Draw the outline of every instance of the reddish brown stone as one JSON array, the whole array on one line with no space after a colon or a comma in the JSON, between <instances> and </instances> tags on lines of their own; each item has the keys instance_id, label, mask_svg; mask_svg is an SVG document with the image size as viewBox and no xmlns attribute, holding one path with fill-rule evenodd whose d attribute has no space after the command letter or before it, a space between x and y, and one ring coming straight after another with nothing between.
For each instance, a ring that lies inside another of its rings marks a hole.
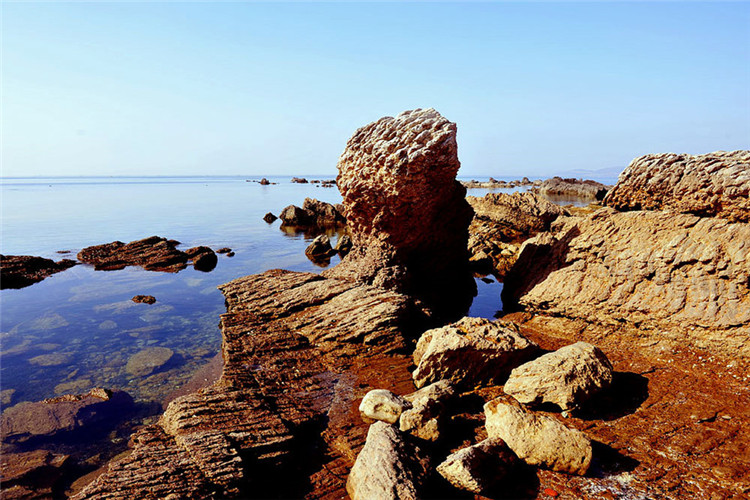
<instances>
[{"instance_id":1,"label":"reddish brown stone","mask_svg":"<svg viewBox=\"0 0 750 500\"><path fill-rule=\"evenodd\" d=\"M26 287L43 280L50 275L60 272L76 265L78 263L69 259L64 259L58 262L40 257L32 256L22 256L0 255L0 289L17 289Z\"/></svg>"}]
</instances>

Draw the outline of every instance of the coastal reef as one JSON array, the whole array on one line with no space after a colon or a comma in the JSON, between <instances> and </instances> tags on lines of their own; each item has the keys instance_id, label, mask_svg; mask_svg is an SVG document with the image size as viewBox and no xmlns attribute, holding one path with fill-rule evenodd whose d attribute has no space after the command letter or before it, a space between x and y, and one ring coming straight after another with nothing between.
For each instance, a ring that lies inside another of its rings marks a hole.
<instances>
[{"instance_id":1,"label":"coastal reef","mask_svg":"<svg viewBox=\"0 0 750 500\"><path fill-rule=\"evenodd\" d=\"M149 271L172 272L177 272L186 268L189 262L193 262L195 269L203 271L210 271L216 266L217 258L213 250L205 246L193 247L183 252L177 248L180 242L156 236L152 236L144 239L133 241L127 244L119 241L87 247L80 251L77 255L79 261L93 265L96 270L116 270L123 269L128 266L140 266Z\"/></svg>"},{"instance_id":2,"label":"coastal reef","mask_svg":"<svg viewBox=\"0 0 750 500\"><path fill-rule=\"evenodd\" d=\"M0 289L18 289L26 287L39 282L51 275L68 269L76 265L76 261L69 259L63 259L57 262L50 259L34 256L22 256L0 255Z\"/></svg>"}]
</instances>

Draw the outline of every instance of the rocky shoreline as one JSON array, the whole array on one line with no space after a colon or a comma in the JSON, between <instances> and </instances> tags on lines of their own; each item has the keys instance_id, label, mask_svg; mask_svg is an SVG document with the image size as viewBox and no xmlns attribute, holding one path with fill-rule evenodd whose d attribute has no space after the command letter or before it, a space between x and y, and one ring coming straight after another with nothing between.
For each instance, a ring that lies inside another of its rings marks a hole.
<instances>
[{"instance_id":1,"label":"rocky shoreline","mask_svg":"<svg viewBox=\"0 0 750 500\"><path fill-rule=\"evenodd\" d=\"M742 498L750 493L750 456L745 445L750 439L750 352L749 227L745 202L750 181L750 152L739 152L679 158L694 171L702 165L722 182L685 184L678 176L662 183L662 192L676 193L645 211L624 200L644 196L637 183L643 168L662 170L664 158L634 161L603 203L578 212L554 205L534 193L493 194L465 199L465 188L457 182L456 126L433 110L415 110L372 123L353 134L339 162L337 184L344 197L343 206L312 211L313 201L284 211L315 226L319 212L348 227L352 248L339 264L320 275L279 270L243 277L221 286L228 310L221 318L223 370L216 383L173 400L157 423L138 430L131 438L131 452L115 460L92 482L72 492L75 498L367 498L554 498ZM497 321L464 317L472 298L473 272L491 273L504 281L505 315ZM28 475L65 461L47 454L16 475L8 499L28 494ZM709 210L685 193L695 186L711 185L715 196ZM26 457L3 457L3 481Z\"/></svg>"}]
</instances>

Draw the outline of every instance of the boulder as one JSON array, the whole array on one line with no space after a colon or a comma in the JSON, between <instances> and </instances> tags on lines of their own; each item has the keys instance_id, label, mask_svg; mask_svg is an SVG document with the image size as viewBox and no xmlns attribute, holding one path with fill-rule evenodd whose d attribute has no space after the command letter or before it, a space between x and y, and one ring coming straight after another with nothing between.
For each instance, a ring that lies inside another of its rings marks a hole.
<instances>
[{"instance_id":1,"label":"boulder","mask_svg":"<svg viewBox=\"0 0 750 500\"><path fill-rule=\"evenodd\" d=\"M485 404L484 409L488 437L502 439L518 457L529 465L539 466L552 470L572 474L585 475L591 462L592 454L591 441L580 431L567 427L554 418L542 414L529 412L519 406L496 399Z\"/></svg>"},{"instance_id":2,"label":"boulder","mask_svg":"<svg viewBox=\"0 0 750 500\"><path fill-rule=\"evenodd\" d=\"M192 260L194 268L199 271L208 272L214 269L218 263L218 259L215 253L211 248L204 246L199 246L188 249L184 252L188 255L189 260Z\"/></svg>"},{"instance_id":3,"label":"boulder","mask_svg":"<svg viewBox=\"0 0 750 500\"><path fill-rule=\"evenodd\" d=\"M429 441L437 441L440 437L441 423L444 417L446 404L454 397L455 393L452 383L448 380L442 380L424 387L413 393L404 396L404 399L411 403L411 408L404 410L399 419L399 429L421 439Z\"/></svg>"},{"instance_id":4,"label":"boulder","mask_svg":"<svg viewBox=\"0 0 750 500\"><path fill-rule=\"evenodd\" d=\"M335 253L331 246L328 236L324 235L318 235L308 246L305 251L308 258L314 261L327 260Z\"/></svg>"},{"instance_id":5,"label":"boulder","mask_svg":"<svg viewBox=\"0 0 750 500\"><path fill-rule=\"evenodd\" d=\"M719 217L733 221L750 222L750 150L739 150L731 152L720 151L701 155L677 154L670 153L646 155L635 159L620 175L617 183L604 199L605 204L618 210L657 210L668 209L700 216Z\"/></svg>"},{"instance_id":6,"label":"boulder","mask_svg":"<svg viewBox=\"0 0 750 500\"><path fill-rule=\"evenodd\" d=\"M189 259L188 255L176 248L179 242L155 236L131 242L126 244L119 241L84 248L76 256L82 262L92 264L96 270L116 270L123 269L128 266L140 266L149 271L177 272L185 268Z\"/></svg>"},{"instance_id":7,"label":"boulder","mask_svg":"<svg viewBox=\"0 0 750 500\"><path fill-rule=\"evenodd\" d=\"M421 498L421 489L427 477L429 460L423 451L409 440L394 427L384 422L376 422L370 426L365 445L357 457L346 484L347 492L352 500L415 500Z\"/></svg>"},{"instance_id":8,"label":"boulder","mask_svg":"<svg viewBox=\"0 0 750 500\"><path fill-rule=\"evenodd\" d=\"M156 298L150 295L135 295L131 300L136 303L140 303L153 304L156 302Z\"/></svg>"},{"instance_id":9,"label":"boulder","mask_svg":"<svg viewBox=\"0 0 750 500\"><path fill-rule=\"evenodd\" d=\"M658 211L617 212L610 208L604 208L587 217L566 218L555 221L549 231L524 242L517 262L506 277L502 294L505 310L523 309L537 313L574 319L605 326L629 326L651 335L676 339L683 343L706 347L734 356L750 356L750 345L742 339L750 337L750 244L750 224Z\"/></svg>"},{"instance_id":10,"label":"boulder","mask_svg":"<svg viewBox=\"0 0 750 500\"><path fill-rule=\"evenodd\" d=\"M304 228L315 228L346 227L346 220L341 211L342 207L310 198L306 198L301 208L294 205L287 206L282 211L280 215L283 225Z\"/></svg>"},{"instance_id":11,"label":"boulder","mask_svg":"<svg viewBox=\"0 0 750 500\"><path fill-rule=\"evenodd\" d=\"M275 215L270 212L264 215L263 219L266 223L270 224L274 222L277 218Z\"/></svg>"},{"instance_id":12,"label":"boulder","mask_svg":"<svg viewBox=\"0 0 750 500\"><path fill-rule=\"evenodd\" d=\"M511 370L530 358L537 351L537 346L518 332L511 323L503 323L482 318L472 318L466 317L453 324L426 331L420 338L414 353L414 361L417 366L412 374L417 388L442 379L447 379L458 385L470 388L477 384L501 383L505 381Z\"/></svg>"},{"instance_id":13,"label":"boulder","mask_svg":"<svg viewBox=\"0 0 750 500\"><path fill-rule=\"evenodd\" d=\"M171 349L164 347L149 347L138 352L131 356L128 361L125 368L126 372L135 376L144 377L158 371L168 363L173 358L174 353Z\"/></svg>"},{"instance_id":14,"label":"boulder","mask_svg":"<svg viewBox=\"0 0 750 500\"><path fill-rule=\"evenodd\" d=\"M438 473L451 483L455 487L478 494L485 493L492 490L510 474L518 464L518 459L501 438L489 438L472 446L458 450L447 457L437 468Z\"/></svg>"},{"instance_id":15,"label":"boulder","mask_svg":"<svg viewBox=\"0 0 750 500\"><path fill-rule=\"evenodd\" d=\"M611 186L606 185L592 180L586 180L571 178L562 178L557 176L546 180L533 189L538 193L552 198L559 197L566 197L582 199L601 200L604 198Z\"/></svg>"},{"instance_id":16,"label":"boulder","mask_svg":"<svg viewBox=\"0 0 750 500\"><path fill-rule=\"evenodd\" d=\"M0 255L0 289L20 289L41 281L51 275L65 270L76 265L76 261L66 259L56 262L50 259L33 256L22 256Z\"/></svg>"},{"instance_id":17,"label":"boulder","mask_svg":"<svg viewBox=\"0 0 750 500\"><path fill-rule=\"evenodd\" d=\"M36 402L23 402L6 409L2 414L0 426L3 442L19 443L34 439L50 439L83 429L91 430L92 426L119 421L122 416L133 408L133 399L124 391L112 391L96 387L84 395L67 395Z\"/></svg>"},{"instance_id":18,"label":"boulder","mask_svg":"<svg viewBox=\"0 0 750 500\"><path fill-rule=\"evenodd\" d=\"M338 239L335 249L339 256L343 258L351 251L352 247L352 243L351 238L347 235L341 235Z\"/></svg>"},{"instance_id":19,"label":"boulder","mask_svg":"<svg viewBox=\"0 0 750 500\"><path fill-rule=\"evenodd\" d=\"M342 196L353 245L352 251L335 267L326 271L325 275L374 285L419 297L444 316L459 317L468 309L476 287L469 268L467 244L472 211L465 199L466 189L455 180L460 165L457 154L456 126L433 109L405 111L396 117L385 117L358 130L349 140L339 160L337 183Z\"/></svg>"},{"instance_id":20,"label":"boulder","mask_svg":"<svg viewBox=\"0 0 750 500\"><path fill-rule=\"evenodd\" d=\"M412 407L411 403L405 399L385 389L376 389L368 392L363 399L359 406L359 410L363 418L369 422L376 420L383 421L392 424L397 422L403 411Z\"/></svg>"},{"instance_id":21,"label":"boulder","mask_svg":"<svg viewBox=\"0 0 750 500\"><path fill-rule=\"evenodd\" d=\"M521 403L529 404L554 403L563 410L573 410L612 383L612 365L600 349L585 342L579 342L541 356L514 369L503 387L504 392L512 396Z\"/></svg>"}]
</instances>

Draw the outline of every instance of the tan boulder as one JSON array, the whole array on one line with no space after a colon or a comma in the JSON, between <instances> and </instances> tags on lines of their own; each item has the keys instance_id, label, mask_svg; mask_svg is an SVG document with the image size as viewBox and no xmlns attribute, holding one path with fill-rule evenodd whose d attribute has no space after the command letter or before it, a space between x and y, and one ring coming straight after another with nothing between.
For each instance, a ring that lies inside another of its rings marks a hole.
<instances>
[{"instance_id":1,"label":"tan boulder","mask_svg":"<svg viewBox=\"0 0 750 500\"><path fill-rule=\"evenodd\" d=\"M446 404L456 394L451 382L447 380L442 380L424 387L413 393L403 396L406 400L410 402L412 407L402 412L399 419L399 427L401 431L408 432L412 435L421 439L432 441L438 440L440 436L440 429Z\"/></svg>"},{"instance_id":2,"label":"tan boulder","mask_svg":"<svg viewBox=\"0 0 750 500\"><path fill-rule=\"evenodd\" d=\"M362 400L359 406L359 410L364 420L369 421L377 420L386 422L392 424L398 421L403 411L407 410L412 407L411 403L405 399L385 389L376 389L368 392Z\"/></svg>"},{"instance_id":3,"label":"tan boulder","mask_svg":"<svg viewBox=\"0 0 750 500\"><path fill-rule=\"evenodd\" d=\"M518 459L501 438L489 438L475 445L461 449L450 455L437 468L437 472L457 488L480 494L492 489L508 475L518 463Z\"/></svg>"}]
</instances>

